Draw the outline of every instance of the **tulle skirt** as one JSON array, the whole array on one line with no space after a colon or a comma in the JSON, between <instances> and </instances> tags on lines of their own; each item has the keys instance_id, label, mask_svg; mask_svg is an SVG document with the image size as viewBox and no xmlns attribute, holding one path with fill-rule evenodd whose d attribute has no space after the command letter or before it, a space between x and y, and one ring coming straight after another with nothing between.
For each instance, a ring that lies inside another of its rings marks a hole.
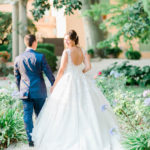
<instances>
[{"instance_id":1,"label":"tulle skirt","mask_svg":"<svg viewBox=\"0 0 150 150\"><path fill-rule=\"evenodd\" d=\"M60 80L55 88L53 92L47 100L36 122L35 126L33 130L32 137L33 141L35 142L36 150L122 150L122 147L120 143L120 137L117 123L113 112L109 104L99 89L95 86L96 85L83 74L74 77L71 73L66 73Z\"/></svg>"}]
</instances>

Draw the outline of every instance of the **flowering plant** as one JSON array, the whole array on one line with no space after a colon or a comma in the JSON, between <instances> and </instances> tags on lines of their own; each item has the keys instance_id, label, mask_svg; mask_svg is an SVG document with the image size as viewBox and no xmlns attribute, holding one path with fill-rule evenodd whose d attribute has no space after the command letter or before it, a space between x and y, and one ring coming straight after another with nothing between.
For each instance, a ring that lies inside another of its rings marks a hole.
<instances>
[{"instance_id":1,"label":"flowering plant","mask_svg":"<svg viewBox=\"0 0 150 150\"><path fill-rule=\"evenodd\" d=\"M109 102L113 109L113 110L117 117L118 122L120 126L121 132L123 136L123 140L122 141L124 145L127 150L142 150L150 149L150 145L149 141L150 137L150 114L149 116L150 108L150 90L145 87L127 87L123 85L125 85L126 77L122 76L116 78L113 76L107 76L109 77L102 76L98 76L96 80L97 84L97 85L101 90ZM104 112L108 110L108 109L107 105L102 105L100 108L102 112ZM115 130L113 128L109 131L113 136Z\"/></svg>"},{"instance_id":2,"label":"flowering plant","mask_svg":"<svg viewBox=\"0 0 150 150\"><path fill-rule=\"evenodd\" d=\"M0 53L0 57L1 57L7 61L9 60L10 56L10 54L6 51L1 51Z\"/></svg>"},{"instance_id":3,"label":"flowering plant","mask_svg":"<svg viewBox=\"0 0 150 150\"><path fill-rule=\"evenodd\" d=\"M24 127L23 118L22 120L23 114L22 104L21 102L18 98L18 94L16 86L14 82L14 79L10 80L6 80L4 84L2 83L0 86L0 149L3 149L7 147L11 144L15 142L21 141L25 141L26 139ZM7 77L10 78L10 77L11 76Z\"/></svg>"}]
</instances>

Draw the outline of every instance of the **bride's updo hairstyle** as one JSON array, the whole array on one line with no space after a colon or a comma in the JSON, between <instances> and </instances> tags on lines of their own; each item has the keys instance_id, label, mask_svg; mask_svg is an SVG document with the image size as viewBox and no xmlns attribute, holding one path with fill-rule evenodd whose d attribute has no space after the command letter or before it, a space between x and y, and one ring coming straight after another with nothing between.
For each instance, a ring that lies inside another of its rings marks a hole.
<instances>
[{"instance_id":1,"label":"bride's updo hairstyle","mask_svg":"<svg viewBox=\"0 0 150 150\"><path fill-rule=\"evenodd\" d=\"M76 46L79 42L79 38L75 30L71 30L66 34L69 35L70 40L74 41Z\"/></svg>"}]
</instances>

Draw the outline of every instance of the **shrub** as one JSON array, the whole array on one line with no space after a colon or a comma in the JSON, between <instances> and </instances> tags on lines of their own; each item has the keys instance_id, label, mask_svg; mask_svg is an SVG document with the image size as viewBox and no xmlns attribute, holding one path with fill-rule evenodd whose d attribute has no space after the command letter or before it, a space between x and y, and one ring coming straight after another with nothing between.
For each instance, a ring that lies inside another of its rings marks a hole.
<instances>
[{"instance_id":1,"label":"shrub","mask_svg":"<svg viewBox=\"0 0 150 150\"><path fill-rule=\"evenodd\" d=\"M104 58L110 58L108 57L118 58L119 55L122 51L120 48L116 47L112 48L104 48L98 51L101 51L99 52L101 57Z\"/></svg>"},{"instance_id":2,"label":"shrub","mask_svg":"<svg viewBox=\"0 0 150 150\"><path fill-rule=\"evenodd\" d=\"M55 53L51 53L53 52L47 50L47 49L42 48L38 48L36 51L45 55L47 61L50 67L53 72L56 71L57 63L56 64L57 61L57 57L53 54Z\"/></svg>"},{"instance_id":3,"label":"shrub","mask_svg":"<svg viewBox=\"0 0 150 150\"><path fill-rule=\"evenodd\" d=\"M2 45L0 45L0 51L8 51L8 45L4 44Z\"/></svg>"},{"instance_id":4,"label":"shrub","mask_svg":"<svg viewBox=\"0 0 150 150\"><path fill-rule=\"evenodd\" d=\"M88 51L87 49L87 53L92 57L94 57L94 50L93 49L89 49Z\"/></svg>"},{"instance_id":5,"label":"shrub","mask_svg":"<svg viewBox=\"0 0 150 150\"><path fill-rule=\"evenodd\" d=\"M101 72L103 73L103 74L108 77L109 76L116 76L114 77L122 76L122 75L126 77L126 80L125 85L138 85L143 86L150 85L150 66L144 66L143 68L137 67L139 66L127 65L128 61L127 61L123 62L124 63L118 65L116 62L110 67L109 67Z\"/></svg>"},{"instance_id":6,"label":"shrub","mask_svg":"<svg viewBox=\"0 0 150 150\"><path fill-rule=\"evenodd\" d=\"M126 79L124 76L122 76L118 78L110 77L106 77L102 75L97 77L96 79L98 87L100 87L103 93L111 105L117 117L118 123L119 123L121 132L123 136L122 141L123 144L127 150L149 150L150 148L150 114L149 116L150 108L150 90L149 90L145 87L140 87L132 88L126 87L125 88L124 83Z\"/></svg>"},{"instance_id":7,"label":"shrub","mask_svg":"<svg viewBox=\"0 0 150 150\"><path fill-rule=\"evenodd\" d=\"M141 55L139 51L127 51L125 54L126 58L129 59L133 59L137 60L141 58Z\"/></svg>"},{"instance_id":8,"label":"shrub","mask_svg":"<svg viewBox=\"0 0 150 150\"><path fill-rule=\"evenodd\" d=\"M9 60L10 56L10 54L6 51L1 51L0 54L0 58L4 58L2 59L6 62Z\"/></svg>"},{"instance_id":9,"label":"shrub","mask_svg":"<svg viewBox=\"0 0 150 150\"><path fill-rule=\"evenodd\" d=\"M37 47L38 49L43 48L41 49L46 49L53 53L55 52L55 46L53 44L45 43L39 43Z\"/></svg>"},{"instance_id":10,"label":"shrub","mask_svg":"<svg viewBox=\"0 0 150 150\"><path fill-rule=\"evenodd\" d=\"M23 117L23 112L22 105L21 101L17 99L17 94L15 94L17 92L14 92L14 88L11 84L10 86L12 88L8 89L0 89L0 130L0 149L6 148L7 147L12 143L14 143L20 141L24 141L26 140L26 136L24 128ZM14 98L13 96L14 95Z\"/></svg>"},{"instance_id":11,"label":"shrub","mask_svg":"<svg viewBox=\"0 0 150 150\"><path fill-rule=\"evenodd\" d=\"M0 76L6 76L10 74L13 74L13 67L6 67L8 66L4 63L0 63Z\"/></svg>"},{"instance_id":12,"label":"shrub","mask_svg":"<svg viewBox=\"0 0 150 150\"><path fill-rule=\"evenodd\" d=\"M1 112L0 115L0 129L1 127L0 134L0 139L1 143L0 144L0 148L8 147L10 144L16 142L21 141L25 141L26 139L23 120L23 115L22 111L20 111L18 112L17 108L11 108L13 109L8 109L4 112Z\"/></svg>"},{"instance_id":13,"label":"shrub","mask_svg":"<svg viewBox=\"0 0 150 150\"><path fill-rule=\"evenodd\" d=\"M144 130L141 129L137 132L133 132L125 135L124 138L123 144L124 144L126 149L129 150L150 150L150 130Z\"/></svg>"}]
</instances>

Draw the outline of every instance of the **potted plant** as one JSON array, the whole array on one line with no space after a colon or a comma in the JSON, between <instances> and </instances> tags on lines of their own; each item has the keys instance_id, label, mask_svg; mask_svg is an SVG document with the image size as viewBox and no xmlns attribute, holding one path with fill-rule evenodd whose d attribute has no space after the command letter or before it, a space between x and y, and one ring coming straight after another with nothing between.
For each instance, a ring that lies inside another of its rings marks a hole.
<instances>
[{"instance_id":1,"label":"potted plant","mask_svg":"<svg viewBox=\"0 0 150 150\"><path fill-rule=\"evenodd\" d=\"M94 56L94 50L93 49L89 49L87 52L90 56L92 59Z\"/></svg>"},{"instance_id":2,"label":"potted plant","mask_svg":"<svg viewBox=\"0 0 150 150\"><path fill-rule=\"evenodd\" d=\"M133 47L131 46L128 51L126 51L125 55L127 59L131 59L138 60L141 58L141 53L139 51L133 50Z\"/></svg>"},{"instance_id":3,"label":"potted plant","mask_svg":"<svg viewBox=\"0 0 150 150\"><path fill-rule=\"evenodd\" d=\"M109 48L111 47L106 47L100 50L100 56L103 58L118 58L119 54L123 51L118 47Z\"/></svg>"}]
</instances>

